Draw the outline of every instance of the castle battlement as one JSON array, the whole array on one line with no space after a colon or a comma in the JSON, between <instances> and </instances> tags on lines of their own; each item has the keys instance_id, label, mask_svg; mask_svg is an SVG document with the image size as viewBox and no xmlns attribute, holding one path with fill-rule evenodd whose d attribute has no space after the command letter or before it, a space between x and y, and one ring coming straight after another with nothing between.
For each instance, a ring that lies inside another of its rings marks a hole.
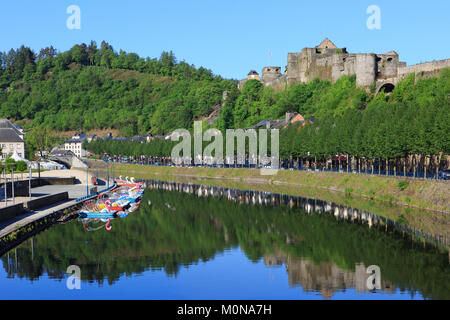
<instances>
[{"instance_id":1,"label":"castle battlement","mask_svg":"<svg viewBox=\"0 0 450 320\"><path fill-rule=\"evenodd\" d=\"M288 53L287 64L284 74L281 73L281 67L264 67L262 73L261 81L264 85L276 88L285 87L286 85L309 82L317 78L321 80L327 80L334 82L344 75L351 76L355 75L357 85L368 88L375 84L377 91L383 88L387 91L391 91L399 81L412 73L432 73L450 66L450 59L423 63L408 67L405 62L400 62L398 52L392 51L383 54L367 53L348 53L346 48L339 48L327 38L319 46L312 48L304 48L301 52L293 53ZM243 79L239 84L240 90L248 79Z\"/></svg>"}]
</instances>

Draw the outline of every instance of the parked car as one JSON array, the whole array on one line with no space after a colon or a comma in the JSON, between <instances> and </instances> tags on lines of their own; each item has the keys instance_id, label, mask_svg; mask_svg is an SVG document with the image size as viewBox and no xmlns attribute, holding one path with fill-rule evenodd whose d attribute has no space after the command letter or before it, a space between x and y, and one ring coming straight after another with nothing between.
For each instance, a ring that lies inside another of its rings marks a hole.
<instances>
[{"instance_id":1,"label":"parked car","mask_svg":"<svg viewBox=\"0 0 450 320\"><path fill-rule=\"evenodd\" d=\"M439 171L439 178L445 180L449 180L450 178L450 170L448 169L446 170Z\"/></svg>"}]
</instances>

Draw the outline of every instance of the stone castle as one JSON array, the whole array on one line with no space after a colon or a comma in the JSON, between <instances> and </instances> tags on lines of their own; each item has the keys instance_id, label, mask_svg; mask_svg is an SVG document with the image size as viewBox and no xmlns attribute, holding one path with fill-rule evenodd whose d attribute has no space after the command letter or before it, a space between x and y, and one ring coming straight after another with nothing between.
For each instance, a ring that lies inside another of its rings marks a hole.
<instances>
[{"instance_id":1,"label":"stone castle","mask_svg":"<svg viewBox=\"0 0 450 320\"><path fill-rule=\"evenodd\" d=\"M305 48L299 53L289 53L288 58L287 65L283 74L280 67L264 67L262 71L262 77L254 70L250 71L247 78L239 82L239 87L241 90L245 82L251 79L255 79L260 81L266 86L270 86L279 89L283 88L287 85L292 84L309 82L316 78L323 80L327 80L334 82L343 75L356 76L356 82L358 86L369 88L375 85L376 93L382 89L386 92L391 92L397 83L412 73L427 75L434 75L442 69L450 66L450 59L435 61L409 66L399 60L399 56L394 50L383 54L365 53L348 53L346 48L338 48L327 38L321 44L314 48Z\"/></svg>"}]
</instances>

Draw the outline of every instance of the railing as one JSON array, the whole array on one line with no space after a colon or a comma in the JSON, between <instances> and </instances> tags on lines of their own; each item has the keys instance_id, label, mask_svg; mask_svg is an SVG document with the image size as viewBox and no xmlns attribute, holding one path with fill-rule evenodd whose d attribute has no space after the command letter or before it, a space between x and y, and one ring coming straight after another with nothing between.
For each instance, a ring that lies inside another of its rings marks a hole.
<instances>
[{"instance_id":1,"label":"railing","mask_svg":"<svg viewBox=\"0 0 450 320\"><path fill-rule=\"evenodd\" d=\"M386 176L399 178L422 179L441 181L445 181L449 180L443 175L435 172L427 171L422 171L416 170L415 172L400 170L391 170L379 169L375 165L373 170L371 169L360 169L343 167L339 168L308 167L304 167L299 164L294 165L293 163L282 159L282 165L277 169L282 170L313 171L328 172L350 173L355 174L363 174L375 176ZM226 164L222 165L194 164L190 164L176 165L172 163L170 159L164 159L164 161L157 161L153 160L151 161L121 160L114 160L113 158L112 162L116 163L140 165L144 166L185 167L200 167L223 168L239 168L262 169L263 167L261 166L249 164L247 160L245 164L236 164L230 165Z\"/></svg>"},{"instance_id":2,"label":"railing","mask_svg":"<svg viewBox=\"0 0 450 320\"><path fill-rule=\"evenodd\" d=\"M77 204L78 203L87 200L95 196L101 195L100 194L111 190L115 188L116 187L116 183L115 183L110 187L100 191L93 194L91 194L81 198L79 198L75 200Z\"/></svg>"}]
</instances>

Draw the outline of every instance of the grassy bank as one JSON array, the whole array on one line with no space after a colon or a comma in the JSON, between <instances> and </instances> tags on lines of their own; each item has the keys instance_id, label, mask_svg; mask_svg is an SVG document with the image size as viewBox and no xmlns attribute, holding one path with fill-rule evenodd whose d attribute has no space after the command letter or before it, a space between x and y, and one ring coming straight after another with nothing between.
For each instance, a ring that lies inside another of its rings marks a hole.
<instances>
[{"instance_id":1,"label":"grassy bank","mask_svg":"<svg viewBox=\"0 0 450 320\"><path fill-rule=\"evenodd\" d=\"M390 177L324 172L291 171L279 170L277 174L272 176L262 176L259 170L243 169L193 168L161 167L130 165L117 165L117 172L132 174L137 178L185 177L229 180L242 182L303 187L313 187L319 189L332 191L355 197L361 197L373 200L378 200L398 205L403 205L423 209L439 211L450 214L450 184L444 182L426 181L415 179L399 179Z\"/></svg>"}]
</instances>

